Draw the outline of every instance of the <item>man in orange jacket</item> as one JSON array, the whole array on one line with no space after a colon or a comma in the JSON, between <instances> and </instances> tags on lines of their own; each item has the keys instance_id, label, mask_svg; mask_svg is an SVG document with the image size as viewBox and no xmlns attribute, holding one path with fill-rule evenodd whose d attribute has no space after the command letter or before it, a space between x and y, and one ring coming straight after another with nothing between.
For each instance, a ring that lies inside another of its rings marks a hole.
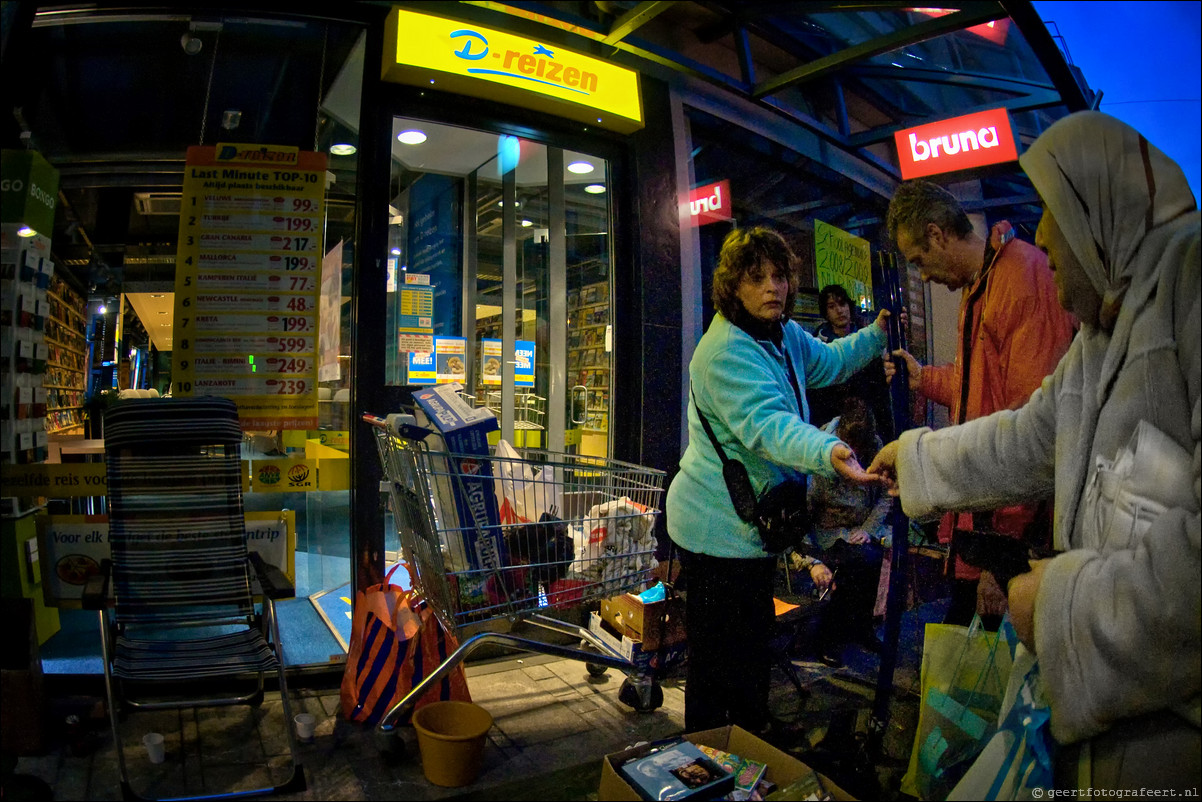
<instances>
[{"instance_id":1,"label":"man in orange jacket","mask_svg":"<svg viewBox=\"0 0 1202 802\"><path fill-rule=\"evenodd\" d=\"M962 290L955 362L946 365L923 367L905 350L894 352L908 363L910 389L948 408L951 421L957 424L1003 410L1020 408L1067 351L1076 322L1057 302L1056 288L1046 255L1034 246L1017 239L1009 223L1002 221L992 227L988 242L975 232L963 208L949 192L929 181L915 180L900 185L891 201L887 219L888 233L906 259L920 270L922 279ZM939 524L939 541L950 544L949 570L953 578L952 604L944 623L968 624L977 608L979 571L958 558L955 532L985 529L1050 545L1050 518L1037 505L1021 505L983 513L946 514Z\"/></svg>"}]
</instances>

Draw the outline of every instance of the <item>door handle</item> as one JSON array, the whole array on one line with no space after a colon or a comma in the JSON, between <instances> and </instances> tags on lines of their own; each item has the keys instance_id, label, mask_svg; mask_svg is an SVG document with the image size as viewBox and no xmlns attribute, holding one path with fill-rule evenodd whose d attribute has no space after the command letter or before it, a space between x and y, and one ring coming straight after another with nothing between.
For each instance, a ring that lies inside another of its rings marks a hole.
<instances>
[{"instance_id":1,"label":"door handle","mask_svg":"<svg viewBox=\"0 0 1202 802\"><path fill-rule=\"evenodd\" d=\"M570 388L571 414L571 423L575 425L584 425L588 419L588 392L587 387L580 385L576 385ZM582 417L577 420L576 413L577 408L575 402L577 397L578 392L583 401L580 407Z\"/></svg>"}]
</instances>

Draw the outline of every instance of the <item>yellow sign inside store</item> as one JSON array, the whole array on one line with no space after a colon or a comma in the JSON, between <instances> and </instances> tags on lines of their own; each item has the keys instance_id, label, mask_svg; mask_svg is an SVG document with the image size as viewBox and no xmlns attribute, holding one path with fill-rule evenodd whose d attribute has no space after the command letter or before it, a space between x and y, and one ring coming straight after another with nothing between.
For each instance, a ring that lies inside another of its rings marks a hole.
<instances>
[{"instance_id":1,"label":"yellow sign inside store","mask_svg":"<svg viewBox=\"0 0 1202 802\"><path fill-rule=\"evenodd\" d=\"M439 89L535 109L622 133L630 133L644 127L638 73L557 45L475 25L394 7L386 22L383 80Z\"/></svg>"},{"instance_id":2,"label":"yellow sign inside store","mask_svg":"<svg viewBox=\"0 0 1202 802\"><path fill-rule=\"evenodd\" d=\"M20 465L0 464L0 478L4 496L41 496L53 498L65 498L102 496L107 494L106 466L102 463L77 463L55 464L46 463Z\"/></svg>"},{"instance_id":3,"label":"yellow sign inside store","mask_svg":"<svg viewBox=\"0 0 1202 802\"><path fill-rule=\"evenodd\" d=\"M243 492L295 492L349 490L349 454L313 441L306 443L307 459L290 459L252 460L248 474L243 472ZM102 463L55 463L25 465L0 464L4 496L63 498L94 497L107 495L106 465Z\"/></svg>"}]
</instances>

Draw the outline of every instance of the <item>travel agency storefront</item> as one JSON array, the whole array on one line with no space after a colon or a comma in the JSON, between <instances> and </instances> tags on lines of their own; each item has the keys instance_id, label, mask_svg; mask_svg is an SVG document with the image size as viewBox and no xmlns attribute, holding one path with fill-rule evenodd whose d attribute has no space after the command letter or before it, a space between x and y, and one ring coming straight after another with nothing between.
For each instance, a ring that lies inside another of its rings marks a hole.
<instances>
[{"instance_id":1,"label":"travel agency storefront","mask_svg":"<svg viewBox=\"0 0 1202 802\"><path fill-rule=\"evenodd\" d=\"M1023 144L1064 111L1085 106L1085 93L1028 3L976 3L941 11L890 6L857 12L689 3L351 3L304 15L239 9L6 7L4 63L36 64L30 83L6 88L5 148L36 150L59 174L56 221L44 245L71 301L51 342L77 359L60 369L62 409L47 409L46 468L8 468L7 475L98 471L71 451L103 434L82 426L118 388L232 394L256 414L246 440L248 510L280 525L278 559L333 637L304 662L323 663L345 650L342 606L398 553L396 529L381 503L379 462L371 431L357 417L397 410L410 386L458 381L473 404L493 408L508 441L619 459L671 471L684 447L687 363L709 317L708 283L721 239L733 225L770 224L782 231L803 258L804 305L827 279L848 280L871 307L880 302L884 208L900 176L893 134L916 125L989 107L1000 108ZM274 255L304 261L303 280L282 288L269 268L250 270L265 286L200 291L185 285L182 259L239 259L237 247L190 250L187 238L253 237L231 206L189 227L181 210L214 194L253 206L264 193L290 206L274 215L302 250ZM20 592L68 608L78 567L100 557L84 547L100 505L47 492L47 511L64 519L59 531L44 527L31 564L25 536L5 536L23 571ZM208 312L216 329L249 325L242 302L269 297L287 350L233 363L199 363L183 344L183 318ZM1014 163L954 174L956 189L974 211L1033 226L1037 201ZM903 279L917 350L938 349L940 301ZM253 189L266 157L293 165L297 184ZM18 445L5 451L9 464L42 461ZM21 495L15 513L37 505L37 496ZM804 321L816 320L813 304L797 310Z\"/></svg>"}]
</instances>

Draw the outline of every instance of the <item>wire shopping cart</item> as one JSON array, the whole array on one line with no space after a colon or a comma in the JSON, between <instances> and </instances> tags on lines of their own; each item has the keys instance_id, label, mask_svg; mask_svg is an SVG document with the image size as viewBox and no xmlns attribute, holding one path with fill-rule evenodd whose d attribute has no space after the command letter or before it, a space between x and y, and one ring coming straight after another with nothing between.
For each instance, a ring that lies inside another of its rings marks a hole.
<instances>
[{"instance_id":1,"label":"wire shopping cart","mask_svg":"<svg viewBox=\"0 0 1202 802\"><path fill-rule=\"evenodd\" d=\"M662 501L664 473L660 471L612 459L529 449L516 450L506 444L490 447L488 456L432 451L424 440L431 432L415 425L411 415L391 415L386 419L363 415L374 431L405 560L415 569L416 584L441 623L456 636L474 631L452 654L381 718L376 730L385 745L427 689L454 669L474 648L488 643L585 662L593 676L612 668L628 673L618 698L638 711L654 710L663 703L662 691L645 663L641 666L593 630L544 615L539 611L560 610L645 587L655 566L653 525ZM520 621L578 639L589 651L494 631L499 623Z\"/></svg>"}]
</instances>

